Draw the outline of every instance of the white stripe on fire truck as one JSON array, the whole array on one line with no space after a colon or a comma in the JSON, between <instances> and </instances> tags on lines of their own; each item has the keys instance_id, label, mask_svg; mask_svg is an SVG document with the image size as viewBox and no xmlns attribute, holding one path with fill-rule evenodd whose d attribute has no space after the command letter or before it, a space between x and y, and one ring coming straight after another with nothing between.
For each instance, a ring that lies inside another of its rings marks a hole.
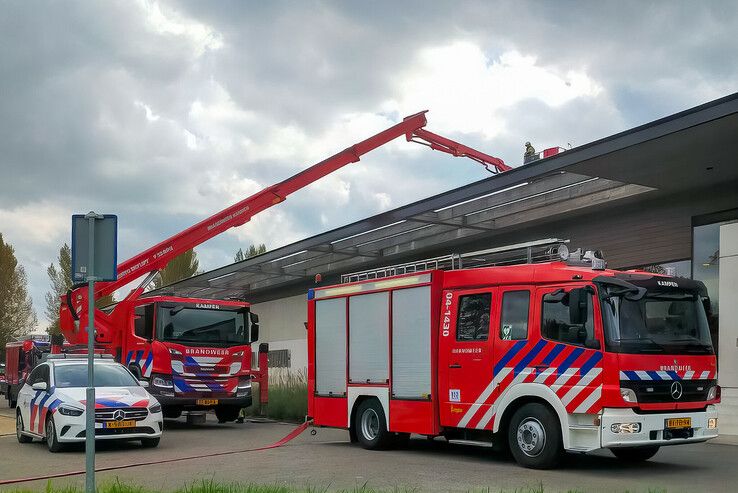
<instances>
[{"instance_id":1,"label":"white stripe on fire truck","mask_svg":"<svg viewBox=\"0 0 738 493\"><path fill-rule=\"evenodd\" d=\"M589 409L600 399L602 387L601 386L593 390L591 394L574 410L574 413L585 413Z\"/></svg>"},{"instance_id":2,"label":"white stripe on fire truck","mask_svg":"<svg viewBox=\"0 0 738 493\"><path fill-rule=\"evenodd\" d=\"M562 399L562 403L566 406L584 390L601 372L601 368L592 368L589 372L566 393Z\"/></svg>"},{"instance_id":3,"label":"white stripe on fire truck","mask_svg":"<svg viewBox=\"0 0 738 493\"><path fill-rule=\"evenodd\" d=\"M468 410L459 422L457 426L460 427L465 427L483 404L488 399L498 382L500 382L512 371L512 367L507 367L500 370L498 374L494 376L492 380Z\"/></svg>"},{"instance_id":4,"label":"white stripe on fire truck","mask_svg":"<svg viewBox=\"0 0 738 493\"><path fill-rule=\"evenodd\" d=\"M514 378L496 400L494 404L490 406L475 427L477 429L483 429L494 415L496 411L496 405L501 399L504 393L515 385L520 383L533 371L535 371L531 368L525 368Z\"/></svg>"},{"instance_id":5,"label":"white stripe on fire truck","mask_svg":"<svg viewBox=\"0 0 738 493\"><path fill-rule=\"evenodd\" d=\"M684 376L683 378L686 380L692 379L692 378L695 373L694 371L687 371Z\"/></svg>"},{"instance_id":6,"label":"white stripe on fire truck","mask_svg":"<svg viewBox=\"0 0 738 493\"><path fill-rule=\"evenodd\" d=\"M711 372L709 371L703 371L701 375L700 379L708 379L710 375Z\"/></svg>"},{"instance_id":7,"label":"white stripe on fire truck","mask_svg":"<svg viewBox=\"0 0 738 493\"><path fill-rule=\"evenodd\" d=\"M543 383L552 373L556 371L556 368L547 368L535 378L534 383Z\"/></svg>"},{"instance_id":8,"label":"white stripe on fire truck","mask_svg":"<svg viewBox=\"0 0 738 493\"><path fill-rule=\"evenodd\" d=\"M580 370L577 368L569 368L562 373L556 380L553 385L549 387L555 392L565 384L573 375Z\"/></svg>"}]
</instances>

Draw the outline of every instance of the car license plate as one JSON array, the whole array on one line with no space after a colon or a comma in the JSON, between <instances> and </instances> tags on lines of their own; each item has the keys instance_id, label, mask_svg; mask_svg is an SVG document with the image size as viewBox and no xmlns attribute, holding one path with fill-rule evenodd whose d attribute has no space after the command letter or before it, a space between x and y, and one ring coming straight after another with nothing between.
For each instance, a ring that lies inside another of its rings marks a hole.
<instances>
[{"instance_id":1,"label":"car license plate","mask_svg":"<svg viewBox=\"0 0 738 493\"><path fill-rule=\"evenodd\" d=\"M216 405L218 404L218 399L197 399L196 402L197 405L205 406Z\"/></svg>"},{"instance_id":2,"label":"car license plate","mask_svg":"<svg viewBox=\"0 0 738 493\"><path fill-rule=\"evenodd\" d=\"M136 420L123 420L121 421L114 421L104 422L104 428L128 428L136 426Z\"/></svg>"},{"instance_id":3,"label":"car license plate","mask_svg":"<svg viewBox=\"0 0 738 493\"><path fill-rule=\"evenodd\" d=\"M671 418L665 420L665 428L670 429L691 428L691 418Z\"/></svg>"}]
</instances>

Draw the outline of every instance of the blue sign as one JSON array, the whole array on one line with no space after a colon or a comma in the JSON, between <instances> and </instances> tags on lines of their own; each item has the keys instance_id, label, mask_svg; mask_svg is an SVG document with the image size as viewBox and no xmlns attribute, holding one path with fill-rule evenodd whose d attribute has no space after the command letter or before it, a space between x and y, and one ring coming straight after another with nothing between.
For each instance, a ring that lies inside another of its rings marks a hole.
<instances>
[{"instance_id":1,"label":"blue sign","mask_svg":"<svg viewBox=\"0 0 738 493\"><path fill-rule=\"evenodd\" d=\"M92 277L96 281L113 281L117 279L117 215L96 215L91 213L86 215L76 214L72 216L71 275L74 284L87 281ZM94 229L93 248L94 260L90 266L90 221L94 221Z\"/></svg>"}]
</instances>

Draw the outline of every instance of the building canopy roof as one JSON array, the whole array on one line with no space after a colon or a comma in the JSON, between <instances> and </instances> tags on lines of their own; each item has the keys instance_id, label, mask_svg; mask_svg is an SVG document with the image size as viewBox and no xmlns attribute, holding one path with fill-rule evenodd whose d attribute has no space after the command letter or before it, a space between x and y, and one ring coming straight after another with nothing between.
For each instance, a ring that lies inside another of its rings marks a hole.
<instances>
[{"instance_id":1,"label":"building canopy roof","mask_svg":"<svg viewBox=\"0 0 738 493\"><path fill-rule=\"evenodd\" d=\"M715 185L738 181L738 160L735 147L738 130L738 97L737 93L726 97L473 183L291 244L257 256L198 275L152 292L199 298L256 300L275 293L309 285L317 273L327 280L348 272L404 261L427 251L449 250L463 242L498 234L510 229L584 211L592 206L605 207L636 201L642 197L708 188Z\"/></svg>"}]
</instances>

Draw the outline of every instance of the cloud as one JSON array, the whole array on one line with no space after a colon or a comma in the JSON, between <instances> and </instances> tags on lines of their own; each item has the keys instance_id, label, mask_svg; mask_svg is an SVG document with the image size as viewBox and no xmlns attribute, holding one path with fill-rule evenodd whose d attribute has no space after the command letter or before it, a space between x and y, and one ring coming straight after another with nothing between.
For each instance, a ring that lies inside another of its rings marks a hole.
<instances>
[{"instance_id":1,"label":"cloud","mask_svg":"<svg viewBox=\"0 0 738 493\"><path fill-rule=\"evenodd\" d=\"M39 316L47 283L45 270L69 235L69 215L93 209L120 215L120 258L127 258L234 202L283 179L422 109L430 109L428 128L519 165L526 139L540 148L570 143L578 145L734 91L738 73L735 36L738 14L730 3L690 4L623 2L612 4L525 2L369 2L277 2L121 1L7 4L0 19L0 229L26 266ZM486 172L472 161L456 159L398 139L297 193L244 226L199 247L202 269L214 268L231 261L237 248L264 242L270 249L483 178Z\"/></svg>"}]
</instances>

